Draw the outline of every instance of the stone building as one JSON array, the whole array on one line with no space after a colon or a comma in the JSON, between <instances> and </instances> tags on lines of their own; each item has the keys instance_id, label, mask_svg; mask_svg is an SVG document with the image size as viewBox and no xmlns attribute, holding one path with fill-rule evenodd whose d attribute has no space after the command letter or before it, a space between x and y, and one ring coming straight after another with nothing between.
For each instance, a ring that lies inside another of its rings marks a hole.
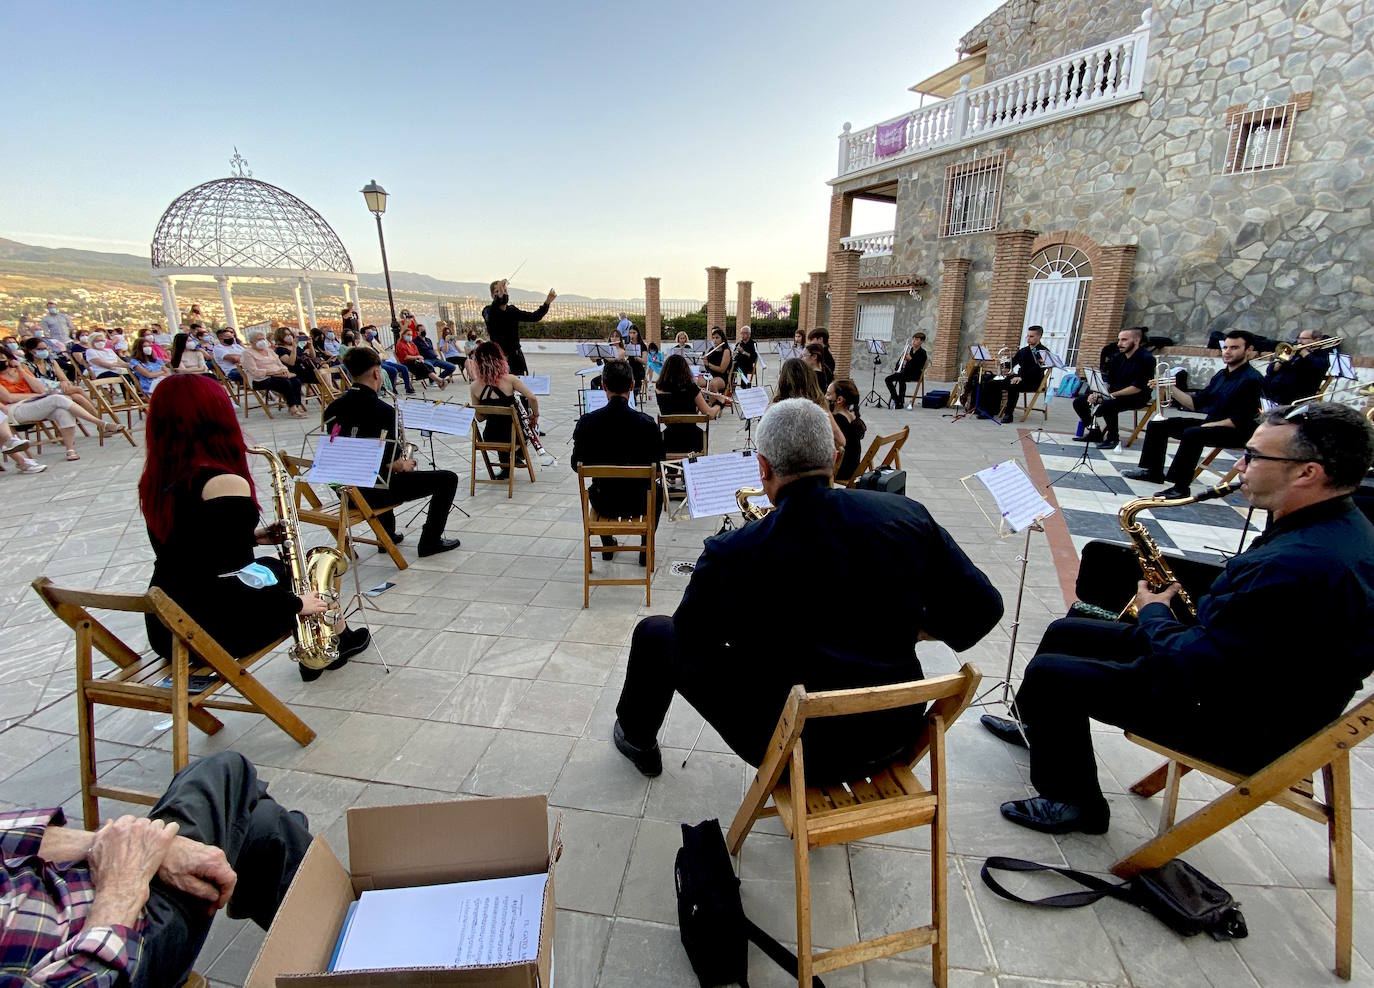
<instances>
[{"instance_id":1,"label":"stone building","mask_svg":"<svg viewBox=\"0 0 1374 988\"><path fill-rule=\"evenodd\" d=\"M1048 343L1071 362L1095 363L1097 352L1124 325L1141 325L1180 344L1202 345L1212 331L1239 328L1282 339L1309 325L1347 338L1346 352L1367 356L1374 351L1374 226L1371 222L1374 162L1374 3L1369 0L1161 0L1149 6L1088 0L1010 0L961 38L958 62L911 88L939 99L895 120L842 134L831 205L826 270L808 284L809 319L851 339L855 324L892 324L896 341L922 329L931 337L932 378L950 380L972 344L1019 346L1025 324L1045 324ZM850 217L856 198L895 203L894 231L853 231Z\"/></svg>"}]
</instances>

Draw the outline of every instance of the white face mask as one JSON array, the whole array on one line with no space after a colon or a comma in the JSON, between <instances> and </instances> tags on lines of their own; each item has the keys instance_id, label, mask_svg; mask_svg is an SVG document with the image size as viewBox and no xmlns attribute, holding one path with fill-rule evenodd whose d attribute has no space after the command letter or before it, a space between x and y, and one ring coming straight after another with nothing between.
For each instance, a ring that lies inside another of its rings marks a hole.
<instances>
[{"instance_id":1,"label":"white face mask","mask_svg":"<svg viewBox=\"0 0 1374 988\"><path fill-rule=\"evenodd\" d=\"M98 350L103 350L106 346L106 341L102 340L96 340L92 345L92 347Z\"/></svg>"},{"instance_id":2,"label":"white face mask","mask_svg":"<svg viewBox=\"0 0 1374 988\"><path fill-rule=\"evenodd\" d=\"M186 344L186 348L193 351L198 349L199 343L195 340L188 340Z\"/></svg>"},{"instance_id":3,"label":"white face mask","mask_svg":"<svg viewBox=\"0 0 1374 988\"><path fill-rule=\"evenodd\" d=\"M268 349L268 344L266 340L262 340L260 339L254 343L254 347L260 350L264 350Z\"/></svg>"},{"instance_id":4,"label":"white face mask","mask_svg":"<svg viewBox=\"0 0 1374 988\"><path fill-rule=\"evenodd\" d=\"M45 338L47 334L44 330L38 330L34 333L35 337L40 339Z\"/></svg>"},{"instance_id":5,"label":"white face mask","mask_svg":"<svg viewBox=\"0 0 1374 988\"><path fill-rule=\"evenodd\" d=\"M83 335L78 337L78 342L84 345L89 344L89 336Z\"/></svg>"},{"instance_id":6,"label":"white face mask","mask_svg":"<svg viewBox=\"0 0 1374 988\"><path fill-rule=\"evenodd\" d=\"M52 305L47 307L48 314L57 314L57 307Z\"/></svg>"},{"instance_id":7,"label":"white face mask","mask_svg":"<svg viewBox=\"0 0 1374 988\"><path fill-rule=\"evenodd\" d=\"M150 346L143 346L142 351L145 356L149 356L153 354L153 348Z\"/></svg>"}]
</instances>

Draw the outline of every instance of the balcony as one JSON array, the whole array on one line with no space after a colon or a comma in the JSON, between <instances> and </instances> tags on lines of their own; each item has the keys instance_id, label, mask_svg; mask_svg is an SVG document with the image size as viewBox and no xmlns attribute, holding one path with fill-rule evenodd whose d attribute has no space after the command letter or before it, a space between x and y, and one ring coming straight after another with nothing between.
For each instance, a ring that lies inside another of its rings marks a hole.
<instances>
[{"instance_id":1,"label":"balcony","mask_svg":"<svg viewBox=\"0 0 1374 988\"><path fill-rule=\"evenodd\" d=\"M880 232L845 237L840 240L841 249L850 250L861 250L861 258L891 257L895 235L894 229Z\"/></svg>"},{"instance_id":2,"label":"balcony","mask_svg":"<svg viewBox=\"0 0 1374 988\"><path fill-rule=\"evenodd\" d=\"M949 99L852 133L847 122L840 137L837 177L830 184L843 179L1038 126L1056 120L1092 112L1142 97L1151 13L1147 10L1137 31L972 89L966 76L958 93Z\"/></svg>"}]
</instances>

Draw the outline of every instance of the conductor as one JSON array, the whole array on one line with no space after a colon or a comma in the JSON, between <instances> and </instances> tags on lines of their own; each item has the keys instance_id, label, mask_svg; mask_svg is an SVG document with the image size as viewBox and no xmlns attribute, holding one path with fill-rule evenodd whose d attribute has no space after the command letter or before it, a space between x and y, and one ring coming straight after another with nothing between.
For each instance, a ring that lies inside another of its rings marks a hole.
<instances>
[{"instance_id":1,"label":"conductor","mask_svg":"<svg viewBox=\"0 0 1374 988\"><path fill-rule=\"evenodd\" d=\"M506 278L489 284L492 301L481 313L487 328L489 339L500 346L507 359L512 374L520 376L529 374L520 341L519 322L537 322L543 319L556 297L556 291L550 289L544 303L532 312L523 310L509 304L508 284Z\"/></svg>"},{"instance_id":2,"label":"conductor","mask_svg":"<svg viewBox=\"0 0 1374 988\"><path fill-rule=\"evenodd\" d=\"M635 629L612 737L618 749L646 776L660 775L662 764L657 738L675 691L700 712L739 757L758 767L791 687L801 682L808 690L862 688L923 678L914 646L921 637L942 640L958 651L971 647L996 625L1003 612L1000 594L918 502L886 493L831 488L835 449L829 415L808 398L779 400L769 408L756 430L758 464L764 490L776 508L764 518L707 540L677 612L643 618ZM886 765L905 753L922 730L923 710L903 710L825 719L804 727L808 780L826 781ZM833 586L864 588L864 594L841 597L838 610L797 612L796 603L813 595L818 564ZM785 613L790 619L770 625L758 621L758 613ZM739 606L741 589L751 594L750 608ZM870 575L881 570L891 576L876 582Z\"/></svg>"},{"instance_id":3,"label":"conductor","mask_svg":"<svg viewBox=\"0 0 1374 988\"><path fill-rule=\"evenodd\" d=\"M324 428L342 435L368 438L387 437L387 450L383 457L384 469L390 464L390 478L387 488L360 488L363 499L373 508L385 508L425 497L431 498L418 547L418 555L424 557L458 548L461 541L442 536L458 485L457 473L446 470L418 470L416 462L397 446L397 418L395 409L380 399L382 371L379 355L369 347L352 347L345 352L342 363L355 383L324 410ZM378 518L390 538L399 544L404 538L396 529L394 513L386 512Z\"/></svg>"}]
</instances>

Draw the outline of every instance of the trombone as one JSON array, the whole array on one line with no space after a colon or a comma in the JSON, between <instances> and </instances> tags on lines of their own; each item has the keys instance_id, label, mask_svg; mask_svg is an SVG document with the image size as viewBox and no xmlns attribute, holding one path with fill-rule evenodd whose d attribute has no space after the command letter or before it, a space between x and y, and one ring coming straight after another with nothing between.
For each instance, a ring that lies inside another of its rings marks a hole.
<instances>
[{"instance_id":1,"label":"trombone","mask_svg":"<svg viewBox=\"0 0 1374 988\"><path fill-rule=\"evenodd\" d=\"M1299 343L1280 342L1276 346L1271 359L1275 363L1282 365L1286 364L1309 353L1322 350L1339 348L1343 342L1342 338L1330 337L1325 339Z\"/></svg>"}]
</instances>

